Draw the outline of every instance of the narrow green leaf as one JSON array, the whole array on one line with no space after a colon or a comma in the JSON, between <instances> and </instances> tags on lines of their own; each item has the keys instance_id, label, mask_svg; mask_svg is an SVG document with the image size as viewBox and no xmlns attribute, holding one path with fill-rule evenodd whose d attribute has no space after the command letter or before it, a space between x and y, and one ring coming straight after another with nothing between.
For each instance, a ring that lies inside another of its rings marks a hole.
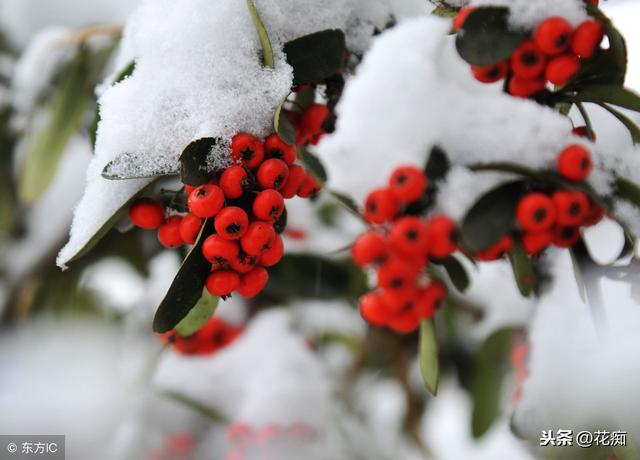
<instances>
[{"instance_id":1,"label":"narrow green leaf","mask_svg":"<svg viewBox=\"0 0 640 460\"><path fill-rule=\"evenodd\" d=\"M208 219L203 226L195 244L183 262L174 280L165 297L158 308L153 321L153 331L159 333L165 333L175 328L188 314L200 299L208 276L212 266L205 258L202 252L202 247L206 238L214 232L213 219Z\"/></svg>"},{"instance_id":2,"label":"narrow green leaf","mask_svg":"<svg viewBox=\"0 0 640 460\"><path fill-rule=\"evenodd\" d=\"M450 256L440 262L446 271L451 281L458 291L465 292L468 288L470 284L470 280L468 275L464 267L458 259L453 256Z\"/></svg>"},{"instance_id":3,"label":"narrow green leaf","mask_svg":"<svg viewBox=\"0 0 640 460\"><path fill-rule=\"evenodd\" d=\"M214 314L219 303L219 298L211 295L207 289L203 289L202 295L197 303L189 312L178 324L175 328L178 335L183 336L189 336L195 333L203 327L211 318Z\"/></svg>"},{"instance_id":4,"label":"narrow green leaf","mask_svg":"<svg viewBox=\"0 0 640 460\"><path fill-rule=\"evenodd\" d=\"M207 137L198 139L190 143L183 151L180 157L180 169L181 181L185 184L192 186L199 186L208 183L211 179L211 175L207 168L207 159L214 148L222 146L220 138Z\"/></svg>"},{"instance_id":5,"label":"narrow green leaf","mask_svg":"<svg viewBox=\"0 0 640 460\"><path fill-rule=\"evenodd\" d=\"M571 258L574 275L579 295L584 304L587 300L586 286L578 258L573 248L569 248L569 253Z\"/></svg>"},{"instance_id":6,"label":"narrow green leaf","mask_svg":"<svg viewBox=\"0 0 640 460\"><path fill-rule=\"evenodd\" d=\"M339 192L334 191L330 191L330 195L334 197L343 207L351 213L359 218L363 218L356 203L352 198L346 195Z\"/></svg>"},{"instance_id":7,"label":"narrow green leaf","mask_svg":"<svg viewBox=\"0 0 640 460\"><path fill-rule=\"evenodd\" d=\"M319 83L332 76L342 72L345 63L346 43L345 34L340 30L324 30L298 38L285 44L283 49L287 57L287 62L294 68L294 85Z\"/></svg>"},{"instance_id":8,"label":"narrow green leaf","mask_svg":"<svg viewBox=\"0 0 640 460\"><path fill-rule=\"evenodd\" d=\"M572 98L574 101L583 102L592 102L598 104L610 104L625 108L636 112L640 112L640 95L620 85L591 85L591 86L582 86Z\"/></svg>"},{"instance_id":9,"label":"narrow green leaf","mask_svg":"<svg viewBox=\"0 0 640 460\"><path fill-rule=\"evenodd\" d=\"M443 3L437 6L430 14L440 17L447 18L454 18L457 14L460 8L456 8Z\"/></svg>"},{"instance_id":10,"label":"narrow green leaf","mask_svg":"<svg viewBox=\"0 0 640 460\"><path fill-rule=\"evenodd\" d=\"M273 51L270 39L267 31L253 1L254 0L247 0L247 4L262 47L263 51L263 62L265 66L275 70L275 63Z\"/></svg>"},{"instance_id":11,"label":"narrow green leaf","mask_svg":"<svg viewBox=\"0 0 640 460\"><path fill-rule=\"evenodd\" d=\"M616 195L624 200L628 201L638 207L640 207L640 186L636 184L628 179L624 178L618 178L616 182Z\"/></svg>"},{"instance_id":12,"label":"narrow green leaf","mask_svg":"<svg viewBox=\"0 0 640 460\"><path fill-rule=\"evenodd\" d=\"M437 395L439 379L439 348L436 333L435 322L431 319L422 321L420 329L419 359L422 378L426 388L433 396Z\"/></svg>"},{"instance_id":13,"label":"narrow green leaf","mask_svg":"<svg viewBox=\"0 0 640 460\"><path fill-rule=\"evenodd\" d=\"M175 391L164 391L163 393L166 397L175 401L176 402L181 404L207 418L216 423L226 423L225 418L216 410L183 394Z\"/></svg>"},{"instance_id":14,"label":"narrow green leaf","mask_svg":"<svg viewBox=\"0 0 640 460\"><path fill-rule=\"evenodd\" d=\"M431 151L429 158L425 167L425 172L429 181L434 182L445 178L450 169L450 162L444 150L437 146L434 146Z\"/></svg>"},{"instance_id":15,"label":"narrow green leaf","mask_svg":"<svg viewBox=\"0 0 640 460\"><path fill-rule=\"evenodd\" d=\"M495 64L510 57L515 50L525 38L523 33L509 29L508 25L509 9L502 7L479 7L470 14L464 23L456 38L456 47L461 57L470 64L481 66Z\"/></svg>"},{"instance_id":16,"label":"narrow green leaf","mask_svg":"<svg viewBox=\"0 0 640 460\"><path fill-rule=\"evenodd\" d=\"M101 174L103 178L110 180L123 180L160 177L165 176L177 175L179 172L175 169L149 162L149 155L144 153L124 153L119 155L113 160L106 165Z\"/></svg>"},{"instance_id":17,"label":"narrow green leaf","mask_svg":"<svg viewBox=\"0 0 640 460\"><path fill-rule=\"evenodd\" d=\"M274 120L274 130L283 141L290 145L295 145L296 141L296 134L295 129L293 125L287 116L284 109L285 100L278 108L275 115Z\"/></svg>"},{"instance_id":18,"label":"narrow green leaf","mask_svg":"<svg viewBox=\"0 0 640 460\"><path fill-rule=\"evenodd\" d=\"M525 297L529 297L532 293L535 287L536 279L533 263L524 250L520 242L516 241L512 249L509 254L509 260L510 260L516 283L521 294Z\"/></svg>"},{"instance_id":19,"label":"narrow green leaf","mask_svg":"<svg viewBox=\"0 0 640 460\"><path fill-rule=\"evenodd\" d=\"M305 167L316 179L322 183L325 183L327 180L327 174L325 169L323 165L319 159L312 153L306 148L303 147L299 149L300 159Z\"/></svg>"},{"instance_id":20,"label":"narrow green leaf","mask_svg":"<svg viewBox=\"0 0 640 460\"><path fill-rule=\"evenodd\" d=\"M597 105L599 105L609 112L615 117L626 127L630 134L634 144L640 144L640 127L633 121L621 112L615 109L607 104L602 103Z\"/></svg>"}]
</instances>

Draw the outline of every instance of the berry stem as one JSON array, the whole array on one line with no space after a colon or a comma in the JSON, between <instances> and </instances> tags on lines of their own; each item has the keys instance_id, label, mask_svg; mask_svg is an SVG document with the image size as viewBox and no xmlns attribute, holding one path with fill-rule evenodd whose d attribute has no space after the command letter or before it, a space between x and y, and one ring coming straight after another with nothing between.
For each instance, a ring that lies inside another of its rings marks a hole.
<instances>
[{"instance_id":1,"label":"berry stem","mask_svg":"<svg viewBox=\"0 0 640 460\"><path fill-rule=\"evenodd\" d=\"M581 102L576 102L576 106L578 109L584 121L586 127L589 140L595 141L595 135L592 127L592 123L587 111L584 106Z\"/></svg>"}]
</instances>

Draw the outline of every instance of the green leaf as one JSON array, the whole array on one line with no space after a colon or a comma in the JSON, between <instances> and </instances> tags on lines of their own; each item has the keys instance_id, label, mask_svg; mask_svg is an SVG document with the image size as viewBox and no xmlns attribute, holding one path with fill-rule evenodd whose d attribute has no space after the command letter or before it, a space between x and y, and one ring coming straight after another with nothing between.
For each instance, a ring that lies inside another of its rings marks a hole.
<instances>
[{"instance_id":1,"label":"green leaf","mask_svg":"<svg viewBox=\"0 0 640 460\"><path fill-rule=\"evenodd\" d=\"M523 33L515 31L509 29L508 25L509 9L502 7L479 7L470 14L464 23L456 38L456 47L461 57L471 65L485 66L497 63L510 57L525 37Z\"/></svg>"},{"instance_id":2,"label":"green leaf","mask_svg":"<svg viewBox=\"0 0 640 460\"><path fill-rule=\"evenodd\" d=\"M468 275L464 267L458 259L452 256L451 256L441 261L440 262L446 271L451 281L458 291L465 292L468 288L470 284L470 280Z\"/></svg>"},{"instance_id":3,"label":"green leaf","mask_svg":"<svg viewBox=\"0 0 640 460\"><path fill-rule=\"evenodd\" d=\"M587 297L586 287L579 260L573 248L569 248L569 252L571 259L574 276L579 294L583 303L586 303Z\"/></svg>"},{"instance_id":4,"label":"green leaf","mask_svg":"<svg viewBox=\"0 0 640 460\"><path fill-rule=\"evenodd\" d=\"M604 103L599 105L609 112L615 117L626 127L630 134L634 144L640 144L640 129L637 124L621 112L615 109L609 105Z\"/></svg>"},{"instance_id":5,"label":"green leaf","mask_svg":"<svg viewBox=\"0 0 640 460\"><path fill-rule=\"evenodd\" d=\"M340 30L325 30L298 38L285 44L283 49L287 57L287 61L294 69L294 85L318 83L341 72L344 66L346 49L346 41L344 33Z\"/></svg>"},{"instance_id":6,"label":"green leaf","mask_svg":"<svg viewBox=\"0 0 640 460\"><path fill-rule=\"evenodd\" d=\"M303 164L308 171L321 183L325 183L327 180L327 174L325 169L323 165L319 159L312 153L306 148L303 147L299 149L300 159Z\"/></svg>"},{"instance_id":7,"label":"green leaf","mask_svg":"<svg viewBox=\"0 0 640 460\"><path fill-rule=\"evenodd\" d=\"M275 70L275 64L273 51L270 39L267 31L254 4L253 0L247 0L247 4L262 47L263 51L263 62L265 66Z\"/></svg>"},{"instance_id":8,"label":"green leaf","mask_svg":"<svg viewBox=\"0 0 640 460\"><path fill-rule=\"evenodd\" d=\"M494 245L504 236L512 231L515 225L515 213L517 205L525 191L524 183L520 180L501 185L482 196L470 210L464 218L461 228L461 235L463 243L471 252L481 251Z\"/></svg>"},{"instance_id":9,"label":"green leaf","mask_svg":"<svg viewBox=\"0 0 640 460\"><path fill-rule=\"evenodd\" d=\"M640 95L620 85L592 85L581 87L575 96L572 96L572 100L580 102L592 102L598 104L610 104L625 108L636 112L640 112Z\"/></svg>"},{"instance_id":10,"label":"green leaf","mask_svg":"<svg viewBox=\"0 0 640 460\"><path fill-rule=\"evenodd\" d=\"M456 16L460 8L455 8L444 3L437 6L431 13L433 15L445 18L452 18Z\"/></svg>"},{"instance_id":11,"label":"green leaf","mask_svg":"<svg viewBox=\"0 0 640 460\"><path fill-rule=\"evenodd\" d=\"M532 261L525 252L520 242L516 241L512 249L509 254L509 258L517 285L520 292L524 297L529 297L533 292L536 281L536 277Z\"/></svg>"},{"instance_id":12,"label":"green leaf","mask_svg":"<svg viewBox=\"0 0 640 460\"><path fill-rule=\"evenodd\" d=\"M126 180L133 179L150 178L166 176L177 175L178 171L174 169L168 169L149 162L149 155L144 153L124 153L119 155L105 166L101 174L103 178L110 180Z\"/></svg>"},{"instance_id":13,"label":"green leaf","mask_svg":"<svg viewBox=\"0 0 640 460\"><path fill-rule=\"evenodd\" d=\"M203 327L211 318L214 314L219 303L219 298L211 295L207 289L203 289L202 295L197 303L189 312L178 324L175 328L178 335L183 336L189 336L195 333Z\"/></svg>"},{"instance_id":14,"label":"green leaf","mask_svg":"<svg viewBox=\"0 0 640 460\"><path fill-rule=\"evenodd\" d=\"M350 197L346 195L339 192L334 191L330 191L330 195L334 197L345 209L358 218L362 219L363 217L359 210L358 206L354 200Z\"/></svg>"},{"instance_id":15,"label":"green leaf","mask_svg":"<svg viewBox=\"0 0 640 460\"><path fill-rule=\"evenodd\" d=\"M624 178L618 178L616 182L616 195L621 198L631 203L640 208L640 186L636 184L628 179Z\"/></svg>"},{"instance_id":16,"label":"green leaf","mask_svg":"<svg viewBox=\"0 0 640 460\"><path fill-rule=\"evenodd\" d=\"M203 226L195 244L183 262L176 276L165 297L158 308L153 321L153 331L159 333L165 333L175 328L188 314L200 299L208 276L212 266L205 258L202 252L202 247L207 237L214 233L213 220L209 218Z\"/></svg>"},{"instance_id":17,"label":"green leaf","mask_svg":"<svg viewBox=\"0 0 640 460\"><path fill-rule=\"evenodd\" d=\"M421 374L426 388L433 396L437 395L439 379L439 348L436 333L435 324L433 320L426 320L421 322L420 332L419 355L419 359Z\"/></svg>"},{"instance_id":18,"label":"green leaf","mask_svg":"<svg viewBox=\"0 0 640 460\"><path fill-rule=\"evenodd\" d=\"M207 158L213 149L221 145L221 139L210 137L198 139L190 143L183 151L180 157L180 168L181 180L184 184L192 186L199 186L208 183L211 179L211 175L207 168Z\"/></svg>"},{"instance_id":19,"label":"green leaf","mask_svg":"<svg viewBox=\"0 0 640 460\"><path fill-rule=\"evenodd\" d=\"M208 406L189 397L175 391L164 391L163 394L168 398L174 400L174 401L183 405L216 423L226 423L225 418L216 410Z\"/></svg>"},{"instance_id":20,"label":"green leaf","mask_svg":"<svg viewBox=\"0 0 640 460\"><path fill-rule=\"evenodd\" d=\"M430 182L434 182L445 178L450 169L450 162L444 150L437 146L434 146L431 151L430 155L425 168L426 175Z\"/></svg>"},{"instance_id":21,"label":"green leaf","mask_svg":"<svg viewBox=\"0 0 640 460\"><path fill-rule=\"evenodd\" d=\"M20 172L18 188L18 195L21 201L28 203L34 203L44 193L55 176L59 161L67 144L72 137L80 128L90 94L90 84L88 70L88 56L85 50L81 49L76 57L72 59L61 76L61 85L57 87L48 104L49 117L44 128L33 137L28 144L25 161Z\"/></svg>"},{"instance_id":22,"label":"green leaf","mask_svg":"<svg viewBox=\"0 0 640 460\"><path fill-rule=\"evenodd\" d=\"M275 115L274 120L274 130L283 141L290 145L296 145L296 134L295 129L293 125L287 116L284 109L285 100L278 108Z\"/></svg>"}]
</instances>

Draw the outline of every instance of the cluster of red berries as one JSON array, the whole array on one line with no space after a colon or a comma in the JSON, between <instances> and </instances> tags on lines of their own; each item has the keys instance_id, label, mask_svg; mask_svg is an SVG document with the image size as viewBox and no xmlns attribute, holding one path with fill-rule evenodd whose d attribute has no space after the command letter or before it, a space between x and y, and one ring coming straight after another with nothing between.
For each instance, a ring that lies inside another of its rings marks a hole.
<instances>
[{"instance_id":1,"label":"cluster of red berries","mask_svg":"<svg viewBox=\"0 0 640 460\"><path fill-rule=\"evenodd\" d=\"M604 28L599 22L593 19L586 20L575 29L563 17L550 17L541 22L528 38L524 40L507 60L486 66L471 66L472 72L477 80L484 83L492 83L508 78L507 87L509 93L518 97L530 97L546 88L547 81L557 87L566 85L580 70L582 61L592 58L596 53L604 37ZM454 30L460 30L469 15L476 7L471 6L462 9L454 20Z\"/></svg>"},{"instance_id":2,"label":"cluster of red berries","mask_svg":"<svg viewBox=\"0 0 640 460\"><path fill-rule=\"evenodd\" d=\"M138 200L129 210L129 217L136 226L147 229L157 229L158 240L166 247L173 248L195 243L205 219L214 219L215 233L203 242L203 254L212 265L212 272L205 284L212 295L224 297L236 292L245 297L253 297L262 291L268 280L267 268L277 264L283 256L283 242L276 229L285 209L285 200L298 196L304 198L314 197L320 190L319 182L296 162L298 158L297 146L287 144L274 132L263 141L245 132L233 137L230 148L233 164L215 175L209 183L197 187L185 186L189 212L185 215L171 215L167 217L165 208L160 202L147 199ZM303 113L295 126L300 144L316 141L324 133L322 125L328 115L328 108L314 103Z\"/></svg>"},{"instance_id":3,"label":"cluster of red berries","mask_svg":"<svg viewBox=\"0 0 640 460\"><path fill-rule=\"evenodd\" d=\"M364 319L375 326L386 327L400 333L409 333L417 329L421 321L433 316L447 294L445 286L428 275L426 271L430 259L445 259L456 250L455 236L456 224L446 216L435 216L427 220L405 213L408 206L422 198L427 190L427 178L424 172L413 166L408 165L399 167L393 171L387 187L374 190L367 197L364 209L364 217L373 226L355 241L351 251L354 262L361 267L371 267L376 269L377 290L368 293L360 299L360 312Z\"/></svg>"},{"instance_id":4,"label":"cluster of red berries","mask_svg":"<svg viewBox=\"0 0 640 460\"><path fill-rule=\"evenodd\" d=\"M304 424L299 423L288 426L283 426L276 424L268 424L258 429L244 423L234 423L227 429L227 437L232 447L225 460L244 460L257 458L275 460L281 458L278 454L279 448L289 452L293 449L299 451L302 446L315 438L316 434L314 429ZM269 452L270 456L266 456L265 451Z\"/></svg>"},{"instance_id":5,"label":"cluster of red berries","mask_svg":"<svg viewBox=\"0 0 640 460\"><path fill-rule=\"evenodd\" d=\"M219 318L213 318L195 333L189 336L181 336L174 330L159 335L162 341L172 346L175 351L181 354L188 355L210 355L229 345L242 334L244 328L230 324Z\"/></svg>"}]
</instances>

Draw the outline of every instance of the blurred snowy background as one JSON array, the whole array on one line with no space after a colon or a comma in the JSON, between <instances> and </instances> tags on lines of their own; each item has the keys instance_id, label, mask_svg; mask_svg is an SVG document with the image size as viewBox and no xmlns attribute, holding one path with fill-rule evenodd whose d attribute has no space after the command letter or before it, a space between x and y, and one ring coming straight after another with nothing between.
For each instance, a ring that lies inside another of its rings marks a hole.
<instances>
[{"instance_id":1,"label":"blurred snowy background","mask_svg":"<svg viewBox=\"0 0 640 460\"><path fill-rule=\"evenodd\" d=\"M81 117L60 154L59 164L41 166L53 175L43 194L28 205L18 204L16 179L33 136L45 122L47 102L60 83L60 69L78 40L91 34L93 87L118 70L113 53L120 27L137 5L132 0L0 0L0 319L0 434L66 434L69 460L294 459L342 460L353 459L524 460L537 458L606 459L612 451L539 450L540 430L625 430L634 442L640 441L640 361L635 359L640 345L640 301L634 267L606 272L598 266L583 274L592 292L587 303L582 300L567 253L551 253L548 257L556 275L554 285L539 303L520 298L507 265L499 261L474 272L473 287L461 302L465 311L451 310L443 320L447 333L443 341L443 379L437 399L425 394L411 345L366 328L349 297L358 287L341 285L326 274L344 268L335 252L348 245L361 229L359 222L328 201L292 201L286 245L293 261L320 254L326 266L314 265L314 283L306 285L285 269L259 305L234 299L221 305L216 315L233 325L246 326L240 338L212 355L187 356L166 349L150 328L153 313L180 264L179 254L159 250L157 243L136 232L109 234L92 253L63 272L55 267L55 256L66 241L74 207L82 195L86 169L91 159L90 116ZM640 2L611 0L602 6L627 38L631 57L627 86L640 91ZM592 230L589 239L595 255L605 262L625 244L606 222ZM600 145L624 149L624 131L599 108L591 107ZM423 0L395 0L398 18L430 13L430 6ZM89 90L86 113L95 111L95 98ZM296 293L285 297L282 292L298 284ZM626 451L619 458L640 458Z\"/></svg>"}]
</instances>

